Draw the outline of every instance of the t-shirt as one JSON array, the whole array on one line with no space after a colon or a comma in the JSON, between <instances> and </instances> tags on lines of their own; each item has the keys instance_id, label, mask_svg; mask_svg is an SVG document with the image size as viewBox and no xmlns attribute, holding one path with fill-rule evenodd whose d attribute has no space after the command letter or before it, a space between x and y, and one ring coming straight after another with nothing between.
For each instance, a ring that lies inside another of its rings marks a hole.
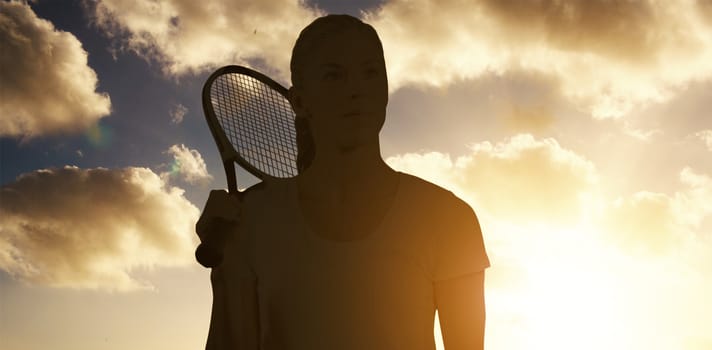
<instances>
[{"instance_id":1,"label":"t-shirt","mask_svg":"<svg viewBox=\"0 0 712 350\"><path fill-rule=\"evenodd\" d=\"M224 263L221 268L213 271L214 307L207 349L315 350L322 349L392 349L435 350L433 333L435 309L433 282L481 271L489 266L478 221L472 209L463 201L450 192L414 176L399 173L399 184L391 206L378 227L364 238L348 241L339 241L322 238L308 228L299 208L295 179L276 180L249 192L244 199L243 222L239 235L226 247Z\"/></svg>"}]
</instances>

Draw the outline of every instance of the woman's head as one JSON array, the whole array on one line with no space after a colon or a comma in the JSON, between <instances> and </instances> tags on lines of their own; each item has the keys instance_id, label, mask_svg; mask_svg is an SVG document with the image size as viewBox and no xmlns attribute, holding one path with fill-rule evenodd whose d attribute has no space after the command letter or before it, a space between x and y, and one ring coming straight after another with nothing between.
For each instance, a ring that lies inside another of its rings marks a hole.
<instances>
[{"instance_id":1,"label":"woman's head","mask_svg":"<svg viewBox=\"0 0 712 350\"><path fill-rule=\"evenodd\" d=\"M343 151L349 151L373 142L378 143L378 134L384 122L388 95L387 80L382 45L374 29L370 26L353 17L345 15L330 15L316 19L302 31L294 46L291 63L292 81L293 85L290 91L290 100L297 115L300 132L300 147L310 142L318 149L322 147ZM307 132L311 134L311 140L304 137Z\"/></svg>"},{"instance_id":2,"label":"woman's head","mask_svg":"<svg viewBox=\"0 0 712 350\"><path fill-rule=\"evenodd\" d=\"M345 31L355 31L367 38L376 46L379 56L383 58L383 50L381 42L375 29L371 26L354 17L347 15L327 15L316 19L301 31L297 39L293 48L290 64L291 76L293 86L302 86L302 79L309 62L313 57L315 49L328 37L343 35Z\"/></svg>"}]
</instances>

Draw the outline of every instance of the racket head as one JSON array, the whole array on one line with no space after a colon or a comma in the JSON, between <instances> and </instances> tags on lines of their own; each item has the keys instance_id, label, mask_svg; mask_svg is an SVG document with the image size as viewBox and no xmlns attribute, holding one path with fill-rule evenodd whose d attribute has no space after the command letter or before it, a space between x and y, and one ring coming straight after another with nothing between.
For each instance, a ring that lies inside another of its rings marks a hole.
<instances>
[{"instance_id":1,"label":"racket head","mask_svg":"<svg viewBox=\"0 0 712 350\"><path fill-rule=\"evenodd\" d=\"M289 178L297 175L297 139L294 113L289 102L287 89L270 78L250 68L234 65L218 68L207 80L202 90L202 101L205 117L218 148L225 168L229 193L237 193L237 186L234 166L235 162L256 177L263 181L275 178Z\"/></svg>"}]
</instances>

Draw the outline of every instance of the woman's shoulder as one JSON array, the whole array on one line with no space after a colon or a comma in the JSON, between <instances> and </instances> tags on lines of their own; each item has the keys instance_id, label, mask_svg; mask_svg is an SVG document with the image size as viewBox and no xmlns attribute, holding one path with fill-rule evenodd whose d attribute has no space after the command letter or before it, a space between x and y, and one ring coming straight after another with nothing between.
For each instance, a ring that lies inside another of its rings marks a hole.
<instances>
[{"instance_id":1,"label":"woman's shoulder","mask_svg":"<svg viewBox=\"0 0 712 350\"><path fill-rule=\"evenodd\" d=\"M406 213L411 217L427 217L427 221L440 228L455 227L460 227L471 223L478 222L477 216L474 209L464 200L459 197L451 191L433 183L416 176L402 173L401 178L402 191L401 210Z\"/></svg>"},{"instance_id":2,"label":"woman's shoulder","mask_svg":"<svg viewBox=\"0 0 712 350\"><path fill-rule=\"evenodd\" d=\"M400 172L400 179L401 193L407 198L410 203L418 203L431 208L435 205L443 208L457 208L461 210L467 209L471 210L469 205L465 201L458 197L451 191L417 176Z\"/></svg>"},{"instance_id":3,"label":"woman's shoulder","mask_svg":"<svg viewBox=\"0 0 712 350\"><path fill-rule=\"evenodd\" d=\"M291 193L297 181L293 178L277 179L270 179L254 185L243 191L242 199L243 210L255 216L254 212L263 213L267 211L272 212L286 208L290 202Z\"/></svg>"}]
</instances>

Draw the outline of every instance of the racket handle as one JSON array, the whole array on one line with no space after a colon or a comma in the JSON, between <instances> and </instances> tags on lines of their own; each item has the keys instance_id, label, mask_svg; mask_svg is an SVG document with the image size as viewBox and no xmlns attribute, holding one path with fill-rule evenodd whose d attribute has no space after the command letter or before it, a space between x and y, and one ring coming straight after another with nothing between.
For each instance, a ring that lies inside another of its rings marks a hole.
<instances>
[{"instance_id":1,"label":"racket handle","mask_svg":"<svg viewBox=\"0 0 712 350\"><path fill-rule=\"evenodd\" d=\"M221 250L214 246L207 244L204 242L199 245L196 250L195 253L196 260L203 266L207 268L213 268L218 266L222 263L223 257L223 253Z\"/></svg>"},{"instance_id":2,"label":"racket handle","mask_svg":"<svg viewBox=\"0 0 712 350\"><path fill-rule=\"evenodd\" d=\"M203 241L197 248L195 252L196 260L205 267L211 268L219 266L222 262L226 243L230 234L234 234L237 223L238 222L221 218L215 218L211 219L207 222L201 223L203 219L202 217L196 225L196 231ZM227 205L224 202L225 198L219 199L225 195L224 191L216 190L212 190L208 202L216 202L220 205ZM236 191L227 193L232 197L235 198L241 203L243 198L241 192Z\"/></svg>"},{"instance_id":3,"label":"racket handle","mask_svg":"<svg viewBox=\"0 0 712 350\"><path fill-rule=\"evenodd\" d=\"M219 266L223 262L224 250L229 230L232 225L226 222L218 222L210 227L210 233L197 248L195 252L196 260L205 267L212 268Z\"/></svg>"}]
</instances>

